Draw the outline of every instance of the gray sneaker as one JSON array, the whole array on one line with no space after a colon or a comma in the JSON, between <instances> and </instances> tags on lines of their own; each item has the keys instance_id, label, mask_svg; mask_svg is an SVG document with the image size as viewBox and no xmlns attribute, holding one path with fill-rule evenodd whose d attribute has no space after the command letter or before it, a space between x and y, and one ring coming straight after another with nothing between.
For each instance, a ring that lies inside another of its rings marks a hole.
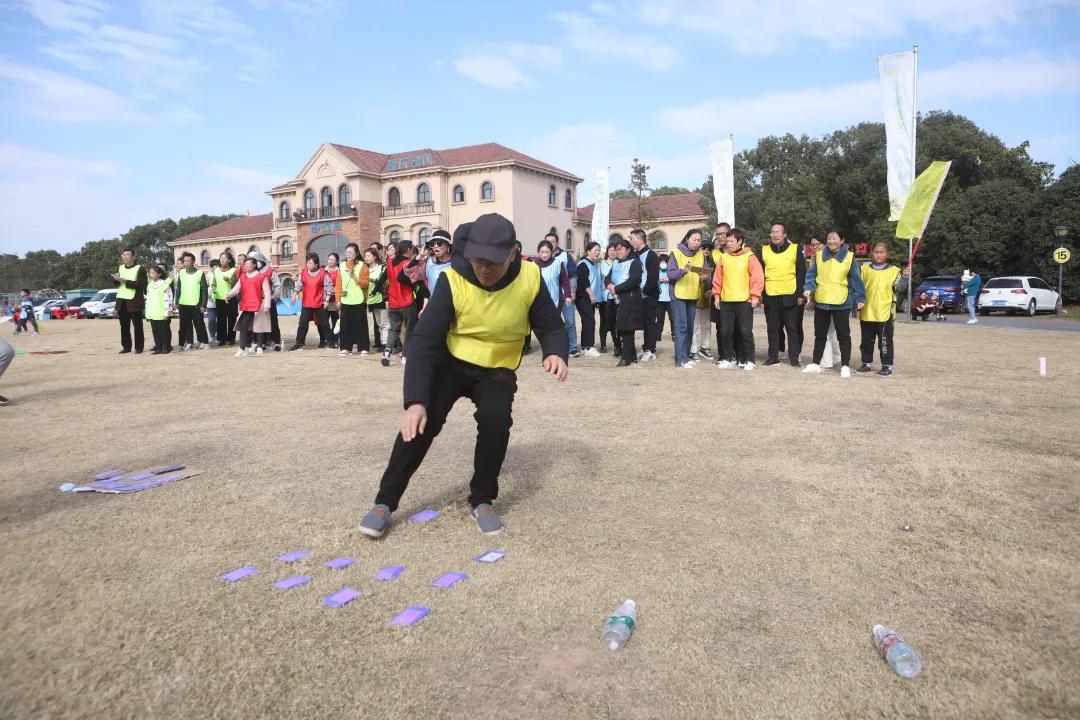
<instances>
[{"instance_id":1,"label":"gray sneaker","mask_svg":"<svg viewBox=\"0 0 1080 720\"><path fill-rule=\"evenodd\" d=\"M387 505L381 504L377 504L366 514L362 520L359 528L360 532L374 538L381 538L385 533L390 522L391 510Z\"/></svg>"},{"instance_id":2,"label":"gray sneaker","mask_svg":"<svg viewBox=\"0 0 1080 720\"><path fill-rule=\"evenodd\" d=\"M503 532L503 524L491 505L486 503L479 505L473 509L471 514L476 521L481 532L486 535L494 535Z\"/></svg>"}]
</instances>

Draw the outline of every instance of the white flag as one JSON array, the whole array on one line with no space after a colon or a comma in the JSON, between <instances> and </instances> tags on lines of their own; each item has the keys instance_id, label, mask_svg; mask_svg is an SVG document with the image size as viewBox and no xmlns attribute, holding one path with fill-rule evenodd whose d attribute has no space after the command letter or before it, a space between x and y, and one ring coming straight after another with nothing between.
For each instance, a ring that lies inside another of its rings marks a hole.
<instances>
[{"instance_id":1,"label":"white flag","mask_svg":"<svg viewBox=\"0 0 1080 720\"><path fill-rule=\"evenodd\" d=\"M595 198L593 211L590 238L594 241L600 243L602 250L606 252L609 234L609 171L605 169L596 172Z\"/></svg>"},{"instance_id":2,"label":"white flag","mask_svg":"<svg viewBox=\"0 0 1080 720\"><path fill-rule=\"evenodd\" d=\"M733 153L733 139L729 138L711 143L709 147L709 151L712 169L715 202L717 210L717 222L726 222L732 226L735 226L734 199Z\"/></svg>"},{"instance_id":3,"label":"white flag","mask_svg":"<svg viewBox=\"0 0 1080 720\"><path fill-rule=\"evenodd\" d=\"M887 145L887 178L890 207L889 221L898 220L916 174L915 167L916 56L914 52L906 52L877 58L881 86L882 104L885 121Z\"/></svg>"}]
</instances>

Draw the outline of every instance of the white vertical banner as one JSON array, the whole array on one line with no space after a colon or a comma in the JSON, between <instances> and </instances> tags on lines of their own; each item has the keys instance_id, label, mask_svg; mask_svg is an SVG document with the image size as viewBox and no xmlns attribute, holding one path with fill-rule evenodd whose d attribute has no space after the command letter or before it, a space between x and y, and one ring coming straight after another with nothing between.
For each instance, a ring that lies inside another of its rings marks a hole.
<instances>
[{"instance_id":1,"label":"white vertical banner","mask_svg":"<svg viewBox=\"0 0 1080 720\"><path fill-rule=\"evenodd\" d=\"M712 142L709 146L709 150L714 188L714 195L717 212L717 222L725 222L735 227L734 196L733 154L733 142L731 137L723 140Z\"/></svg>"},{"instance_id":2,"label":"white vertical banner","mask_svg":"<svg viewBox=\"0 0 1080 720\"><path fill-rule=\"evenodd\" d=\"M591 223L591 240L600 243L602 250L606 252L609 235L609 170L596 170L595 198Z\"/></svg>"},{"instance_id":3,"label":"white vertical banner","mask_svg":"<svg viewBox=\"0 0 1080 720\"><path fill-rule=\"evenodd\" d=\"M881 87L882 107L884 114L887 145L887 179L890 208L889 221L898 220L915 178L916 151L915 144L916 89L916 53L912 51L877 58Z\"/></svg>"}]
</instances>

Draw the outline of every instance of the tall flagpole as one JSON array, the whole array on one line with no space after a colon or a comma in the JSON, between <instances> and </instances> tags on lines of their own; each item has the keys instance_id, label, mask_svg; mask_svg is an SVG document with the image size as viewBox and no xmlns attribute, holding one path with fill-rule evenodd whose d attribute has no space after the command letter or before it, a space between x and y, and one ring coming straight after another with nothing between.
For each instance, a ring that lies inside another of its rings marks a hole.
<instances>
[{"instance_id":1,"label":"tall flagpole","mask_svg":"<svg viewBox=\"0 0 1080 720\"><path fill-rule=\"evenodd\" d=\"M917 166L916 135L917 127L917 106L918 46L916 43L913 47L914 62L913 85L912 121L911 128L911 140L912 164L914 170ZM912 279L909 275L908 281L907 294L907 304L909 315L909 322L914 320L912 304ZM913 262L914 258L913 253L912 240L910 237L908 250L909 260L909 266L913 269Z\"/></svg>"}]
</instances>

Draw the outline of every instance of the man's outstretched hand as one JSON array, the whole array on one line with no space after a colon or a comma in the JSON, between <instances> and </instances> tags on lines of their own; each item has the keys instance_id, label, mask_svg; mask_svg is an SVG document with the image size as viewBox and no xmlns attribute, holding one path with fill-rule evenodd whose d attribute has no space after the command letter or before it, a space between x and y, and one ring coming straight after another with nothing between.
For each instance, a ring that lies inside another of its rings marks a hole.
<instances>
[{"instance_id":1,"label":"man's outstretched hand","mask_svg":"<svg viewBox=\"0 0 1080 720\"><path fill-rule=\"evenodd\" d=\"M402 418L400 426L400 430L402 437L405 442L410 442L423 433L426 427L427 415L426 407L419 404L415 404L407 408Z\"/></svg>"},{"instance_id":2,"label":"man's outstretched hand","mask_svg":"<svg viewBox=\"0 0 1080 720\"><path fill-rule=\"evenodd\" d=\"M558 355L547 355L543 361L543 367L545 371L554 376L560 383L566 379L568 372L568 367L566 361Z\"/></svg>"}]
</instances>

